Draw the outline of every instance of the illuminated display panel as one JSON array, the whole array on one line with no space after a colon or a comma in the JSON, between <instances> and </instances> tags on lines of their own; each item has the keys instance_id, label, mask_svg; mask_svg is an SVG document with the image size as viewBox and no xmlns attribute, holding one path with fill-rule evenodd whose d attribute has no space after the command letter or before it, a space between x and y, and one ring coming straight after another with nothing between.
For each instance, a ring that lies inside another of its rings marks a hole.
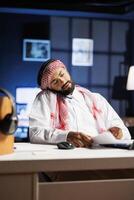
<instances>
[{"instance_id":1,"label":"illuminated display panel","mask_svg":"<svg viewBox=\"0 0 134 200\"><path fill-rule=\"evenodd\" d=\"M36 96L40 91L40 89L36 87L17 87L16 90L16 106L18 118L18 127L15 133L15 138L21 139L28 138L29 119L29 112L30 114L32 104Z\"/></svg>"}]
</instances>

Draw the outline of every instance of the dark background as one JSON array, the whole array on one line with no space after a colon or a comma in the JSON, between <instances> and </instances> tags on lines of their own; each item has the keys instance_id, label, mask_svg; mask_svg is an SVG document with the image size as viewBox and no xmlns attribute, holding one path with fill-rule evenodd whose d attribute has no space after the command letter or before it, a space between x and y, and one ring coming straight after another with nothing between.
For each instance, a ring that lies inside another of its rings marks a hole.
<instances>
[{"instance_id":1,"label":"dark background","mask_svg":"<svg viewBox=\"0 0 134 200\"><path fill-rule=\"evenodd\" d=\"M51 57L61 59L66 64L68 69L76 83L88 88L93 91L98 92L105 96L121 117L128 115L134 115L133 96L133 92L131 92L122 100L119 96L115 99L112 98L114 79L117 76L127 76L129 66L134 64L134 16L134 5L133 1L74 1L73 2L63 0L62 2L48 1L23 1L23 3L17 2L12 0L8 1L5 0L0 2L0 86L8 90L15 96L17 87L36 87L37 85L36 81L37 73L42 62L23 61L22 57L23 45L23 39L27 38L32 39L49 39L51 42ZM86 67L80 66L72 66L71 62L72 50L72 38L89 38L94 40L93 66ZM122 92L119 86L119 94ZM131 101L131 109L127 109L130 105Z\"/></svg>"}]
</instances>

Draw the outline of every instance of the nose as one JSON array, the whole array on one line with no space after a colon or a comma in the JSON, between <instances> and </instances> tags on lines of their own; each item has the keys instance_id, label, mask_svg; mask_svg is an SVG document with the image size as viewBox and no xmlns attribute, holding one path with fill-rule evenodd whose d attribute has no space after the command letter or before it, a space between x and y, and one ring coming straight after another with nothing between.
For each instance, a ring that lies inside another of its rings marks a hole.
<instances>
[{"instance_id":1,"label":"nose","mask_svg":"<svg viewBox=\"0 0 134 200\"><path fill-rule=\"evenodd\" d=\"M59 80L61 84L65 84L66 80L65 81L64 77L60 77Z\"/></svg>"}]
</instances>

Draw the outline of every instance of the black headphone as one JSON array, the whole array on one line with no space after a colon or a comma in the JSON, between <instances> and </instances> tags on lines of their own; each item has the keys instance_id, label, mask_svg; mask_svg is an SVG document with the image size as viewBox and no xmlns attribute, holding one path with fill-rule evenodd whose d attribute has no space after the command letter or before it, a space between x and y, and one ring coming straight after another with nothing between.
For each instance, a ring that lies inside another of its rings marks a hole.
<instances>
[{"instance_id":1,"label":"black headphone","mask_svg":"<svg viewBox=\"0 0 134 200\"><path fill-rule=\"evenodd\" d=\"M18 123L18 119L16 111L16 104L14 98L6 89L0 88L0 92L7 96L11 102L12 106L12 112L8 114L1 120L0 121L0 130L3 134L7 135L14 134L15 130L16 131Z\"/></svg>"}]
</instances>

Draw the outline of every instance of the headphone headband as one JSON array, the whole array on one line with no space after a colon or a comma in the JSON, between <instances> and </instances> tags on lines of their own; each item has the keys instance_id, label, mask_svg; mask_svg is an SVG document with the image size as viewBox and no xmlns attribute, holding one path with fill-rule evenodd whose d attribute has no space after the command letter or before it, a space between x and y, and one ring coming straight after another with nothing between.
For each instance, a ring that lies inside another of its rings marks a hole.
<instances>
[{"instance_id":1,"label":"headphone headband","mask_svg":"<svg viewBox=\"0 0 134 200\"><path fill-rule=\"evenodd\" d=\"M12 108L15 108L15 100L12 94L7 91L6 89L2 88L0 88L0 92L7 96L10 100L12 104ZM16 111L16 110L15 109L15 111Z\"/></svg>"},{"instance_id":2,"label":"headphone headband","mask_svg":"<svg viewBox=\"0 0 134 200\"><path fill-rule=\"evenodd\" d=\"M13 134L17 128L18 120L18 118L16 112L16 107L15 100L11 93L6 90L7 89L0 88L0 92L7 96L11 102L12 106L12 112L8 114L3 118L5 119L0 120L0 131L4 134Z\"/></svg>"}]
</instances>

